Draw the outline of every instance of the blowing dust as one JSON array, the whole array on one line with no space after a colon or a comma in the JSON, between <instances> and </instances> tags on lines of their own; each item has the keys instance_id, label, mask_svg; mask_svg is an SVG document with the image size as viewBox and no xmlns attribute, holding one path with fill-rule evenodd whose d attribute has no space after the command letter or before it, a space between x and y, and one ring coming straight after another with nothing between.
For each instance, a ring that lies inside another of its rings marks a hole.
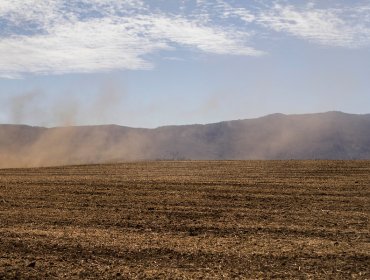
<instances>
[{"instance_id":1,"label":"blowing dust","mask_svg":"<svg viewBox=\"0 0 370 280\"><path fill-rule=\"evenodd\" d=\"M120 160L140 159L137 149L142 150L144 140L129 129L117 129L117 126L76 126L76 124L83 123L87 120L91 123L105 123L110 119L118 118L119 113L127 95L126 91L116 80L105 80L96 92L91 94L88 99L82 99L76 95L69 93L60 97L47 94L40 90L35 90L28 92L14 95L6 101L7 114L10 118L11 125L2 125L0 131L0 167L26 167L105 162ZM43 127L27 127L22 124L33 123L41 124ZM124 140L125 146L121 145Z\"/></svg>"}]
</instances>

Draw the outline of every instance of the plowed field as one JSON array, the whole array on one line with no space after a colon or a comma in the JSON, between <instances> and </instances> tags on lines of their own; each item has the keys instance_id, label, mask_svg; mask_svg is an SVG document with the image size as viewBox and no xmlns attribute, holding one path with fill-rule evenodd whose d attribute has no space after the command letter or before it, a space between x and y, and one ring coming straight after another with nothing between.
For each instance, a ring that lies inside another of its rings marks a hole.
<instances>
[{"instance_id":1,"label":"plowed field","mask_svg":"<svg viewBox=\"0 0 370 280\"><path fill-rule=\"evenodd\" d=\"M133 163L25 169L0 169L0 279L248 279L288 278L303 279L370 279L370 161L193 161L173 162L158 161Z\"/></svg>"}]
</instances>

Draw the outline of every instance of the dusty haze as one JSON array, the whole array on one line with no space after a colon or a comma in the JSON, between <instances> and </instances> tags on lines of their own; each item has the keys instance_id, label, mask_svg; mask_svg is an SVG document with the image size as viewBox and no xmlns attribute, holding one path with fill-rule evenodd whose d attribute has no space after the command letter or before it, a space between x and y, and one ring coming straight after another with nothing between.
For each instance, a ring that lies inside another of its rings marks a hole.
<instances>
[{"instance_id":1,"label":"dusty haze","mask_svg":"<svg viewBox=\"0 0 370 280\"><path fill-rule=\"evenodd\" d=\"M230 121L204 125L169 126L152 129L132 128L113 125L91 126L76 126L48 128L19 125L0 125L0 167L26 167L115 162L147 160L180 160L184 159L199 160L254 159L370 159L370 115L355 115L336 112L301 115L289 115L277 114L255 119Z\"/></svg>"}]
</instances>

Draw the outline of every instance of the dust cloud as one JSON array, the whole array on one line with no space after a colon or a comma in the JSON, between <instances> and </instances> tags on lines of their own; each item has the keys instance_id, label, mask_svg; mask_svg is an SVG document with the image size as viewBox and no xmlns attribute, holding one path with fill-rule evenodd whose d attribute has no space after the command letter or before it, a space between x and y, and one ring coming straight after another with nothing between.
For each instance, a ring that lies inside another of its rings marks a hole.
<instances>
[{"instance_id":1,"label":"dust cloud","mask_svg":"<svg viewBox=\"0 0 370 280\"><path fill-rule=\"evenodd\" d=\"M8 109L10 117L11 123L21 124L29 120L30 114L34 117L41 117L38 112L39 112L39 108L37 105L43 97L43 92L36 90L31 91L23 93L15 96L11 98L8 102Z\"/></svg>"},{"instance_id":2,"label":"dust cloud","mask_svg":"<svg viewBox=\"0 0 370 280\"><path fill-rule=\"evenodd\" d=\"M129 128L125 128L112 125L75 126L87 120L91 123L104 123L118 114L127 96L126 90L114 79L104 80L97 91L88 95L88 99L81 99L79 95L68 92L59 97L47 94L40 90L34 90L29 92L13 95L5 104L11 125L0 125L0 167L26 167L105 162L121 160L136 160L141 158L138 150L142 151L145 139ZM33 123L41 124L43 127L29 127L22 124ZM122 141L126 145L121 145Z\"/></svg>"},{"instance_id":3,"label":"dust cloud","mask_svg":"<svg viewBox=\"0 0 370 280\"><path fill-rule=\"evenodd\" d=\"M46 127L72 126L80 124L88 124L86 125L105 123L112 119L118 120L121 115L121 108L125 105L125 100L128 96L126 88L119 83L116 79L112 78L103 80L95 87L89 90L88 81L72 85L76 88L57 92L46 92L37 88L29 91L19 93L15 92L8 94L8 98L3 98L1 106L4 113L7 117L7 123L14 124L19 124L34 125Z\"/></svg>"},{"instance_id":4,"label":"dust cloud","mask_svg":"<svg viewBox=\"0 0 370 280\"><path fill-rule=\"evenodd\" d=\"M0 126L0 167L25 167L118 162L162 159L167 160L187 159L196 160L235 160L266 159L370 159L370 151L369 147L370 139L370 115L354 115L337 112L328 112L317 114L295 115L275 114L255 119L232 121L203 125L171 126L150 129L132 128L113 125L91 126L75 126L47 128L7 125Z\"/></svg>"},{"instance_id":5,"label":"dust cloud","mask_svg":"<svg viewBox=\"0 0 370 280\"><path fill-rule=\"evenodd\" d=\"M8 126L0 126L1 133L7 135L7 143L0 143L0 167L31 167L79 164L102 163L145 159L145 148L149 143L147 139L143 134L133 131L129 128L120 127L112 125L102 126L75 126L51 128L40 128L24 126L6 125ZM4 139L0 136L0 142Z\"/></svg>"}]
</instances>

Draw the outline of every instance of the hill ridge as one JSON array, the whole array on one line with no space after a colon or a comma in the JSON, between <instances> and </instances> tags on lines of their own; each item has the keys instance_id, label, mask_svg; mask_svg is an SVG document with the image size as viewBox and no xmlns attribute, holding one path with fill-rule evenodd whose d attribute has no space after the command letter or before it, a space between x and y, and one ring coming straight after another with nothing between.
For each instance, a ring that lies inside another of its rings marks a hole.
<instances>
[{"instance_id":1,"label":"hill ridge","mask_svg":"<svg viewBox=\"0 0 370 280\"><path fill-rule=\"evenodd\" d=\"M100 125L45 128L36 126L0 124L0 167L43 166L73 164L98 163L117 161L155 160L162 159L174 160L183 159L205 160L264 159L370 159L370 114L350 114L333 111L324 113L287 115L283 114L273 114L258 118L228 121L206 124L178 125L163 126L155 128L137 128L115 125Z\"/></svg>"}]
</instances>

